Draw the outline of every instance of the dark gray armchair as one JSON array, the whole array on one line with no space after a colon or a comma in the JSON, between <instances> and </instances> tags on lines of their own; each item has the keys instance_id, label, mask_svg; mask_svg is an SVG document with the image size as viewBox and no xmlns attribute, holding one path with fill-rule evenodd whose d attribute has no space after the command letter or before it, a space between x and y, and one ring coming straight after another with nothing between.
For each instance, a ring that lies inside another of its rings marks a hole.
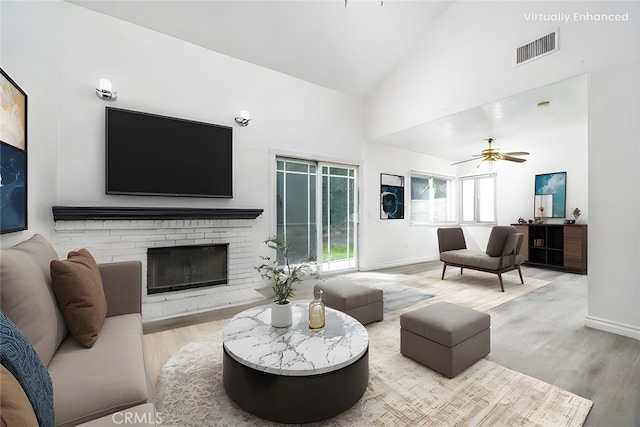
<instances>
[{"instance_id":1,"label":"dark gray armchair","mask_svg":"<svg viewBox=\"0 0 640 427\"><path fill-rule=\"evenodd\" d=\"M447 266L460 267L461 274L465 268L497 274L502 291L504 293L504 287L502 279L502 273L514 270L518 270L521 282L524 283L520 265L524 260L523 256L519 254L523 241L524 234L516 232L515 226L494 226L491 232L485 252L467 249L462 228L441 228L437 229L440 256L440 260L444 262L442 274L443 281Z\"/></svg>"}]
</instances>

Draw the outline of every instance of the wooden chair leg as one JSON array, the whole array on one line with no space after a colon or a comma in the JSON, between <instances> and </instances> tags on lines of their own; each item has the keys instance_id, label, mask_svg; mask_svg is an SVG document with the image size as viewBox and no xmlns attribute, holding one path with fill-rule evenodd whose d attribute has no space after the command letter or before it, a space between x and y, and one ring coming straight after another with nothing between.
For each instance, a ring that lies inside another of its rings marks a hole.
<instances>
[{"instance_id":1,"label":"wooden chair leg","mask_svg":"<svg viewBox=\"0 0 640 427\"><path fill-rule=\"evenodd\" d=\"M524 284L523 276L522 273L521 268L522 267L518 266L518 270L521 282L521 284Z\"/></svg>"},{"instance_id":2,"label":"wooden chair leg","mask_svg":"<svg viewBox=\"0 0 640 427\"><path fill-rule=\"evenodd\" d=\"M497 273L502 292L506 292L505 291L502 278L501 273Z\"/></svg>"},{"instance_id":3,"label":"wooden chair leg","mask_svg":"<svg viewBox=\"0 0 640 427\"><path fill-rule=\"evenodd\" d=\"M444 262L442 273L441 280L444 280L445 273L447 266L446 262L445 264Z\"/></svg>"}]
</instances>

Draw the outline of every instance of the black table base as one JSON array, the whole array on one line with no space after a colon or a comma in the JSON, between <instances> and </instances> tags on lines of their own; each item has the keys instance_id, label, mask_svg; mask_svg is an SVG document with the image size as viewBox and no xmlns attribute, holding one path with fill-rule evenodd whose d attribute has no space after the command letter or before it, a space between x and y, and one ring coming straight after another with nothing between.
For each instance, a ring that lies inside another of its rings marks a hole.
<instances>
[{"instance_id":1,"label":"black table base","mask_svg":"<svg viewBox=\"0 0 640 427\"><path fill-rule=\"evenodd\" d=\"M276 422L292 424L318 422L335 416L345 411L359 401L367 387L369 370L368 359L368 350L355 362L338 370L322 374L305 376L285 376L262 372L241 364L228 355L225 348L223 359L223 383L229 397L243 409L261 418Z\"/></svg>"}]
</instances>

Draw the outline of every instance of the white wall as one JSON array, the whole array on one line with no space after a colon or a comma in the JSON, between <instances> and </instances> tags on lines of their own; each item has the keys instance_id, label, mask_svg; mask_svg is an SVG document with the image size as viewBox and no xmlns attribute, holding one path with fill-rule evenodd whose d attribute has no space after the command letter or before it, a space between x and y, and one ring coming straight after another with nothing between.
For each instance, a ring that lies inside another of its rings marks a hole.
<instances>
[{"instance_id":1,"label":"white wall","mask_svg":"<svg viewBox=\"0 0 640 427\"><path fill-rule=\"evenodd\" d=\"M589 100L589 208L590 214L589 245L589 295L587 325L593 327L640 339L640 171L640 65L594 72L591 77ZM640 53L636 50L636 58Z\"/></svg>"},{"instance_id":2,"label":"white wall","mask_svg":"<svg viewBox=\"0 0 640 427\"><path fill-rule=\"evenodd\" d=\"M29 237L35 232L50 236L53 225L51 205L173 206L217 208L264 208L265 212L255 228L257 247L271 233L275 218L269 209L272 189L268 178L272 149L360 161L362 150L362 104L355 99L298 79L201 48L174 38L61 1L38 2L2 2L2 66L28 94L29 219L29 230L2 236L1 246L5 247ZM211 199L116 196L104 194L104 113L105 105L190 119L234 127L234 199ZM109 78L119 96L116 102L104 102L94 95L94 88L99 78ZM249 110L253 119L247 128L237 127L232 120L243 109Z\"/></svg>"},{"instance_id":3,"label":"white wall","mask_svg":"<svg viewBox=\"0 0 640 427\"><path fill-rule=\"evenodd\" d=\"M560 170L573 170L579 175L588 161L588 185L575 194L573 172L568 175L568 205L580 207L589 219L589 309L587 325L640 339L640 283L638 245L640 230L637 215L640 196L637 170L640 159L638 151L640 108L638 104L638 81L640 56L640 2L499 2L458 2L451 6L433 28L432 37L419 46L385 81L366 103L366 136L370 138L386 135L498 99L583 73L589 73L588 154L577 161L569 146L563 158L549 157L558 167L541 167L531 174ZM520 67L513 67L513 49L559 28L560 51ZM630 20L621 22L579 21L574 19L574 12L626 14ZM529 13L570 14L569 23L526 20ZM500 211L500 220L513 220ZM582 209L588 199L588 210Z\"/></svg>"},{"instance_id":4,"label":"white wall","mask_svg":"<svg viewBox=\"0 0 640 427\"><path fill-rule=\"evenodd\" d=\"M365 135L368 139L386 135L557 81L595 70L635 63L638 39L638 2L535 2L529 1L509 2L463 1L454 3L436 23L425 41L417 46L368 98L365 105L366 117ZM514 67L515 48L559 29L560 39L560 51L534 61L524 66ZM606 13L629 13L629 22L580 22L572 19L575 12ZM530 14L565 14L572 16L568 23L527 19Z\"/></svg>"},{"instance_id":5,"label":"white wall","mask_svg":"<svg viewBox=\"0 0 640 427\"><path fill-rule=\"evenodd\" d=\"M363 179L361 195L362 208L364 213L361 218L360 229L361 239L360 268L366 270L438 259L436 226L410 226L410 220L408 199L409 191L409 172L412 170L446 176L455 176L455 168L451 166L449 161L417 153L375 144L367 144L364 153L364 167L362 173ZM405 176L405 219L384 220L380 219L380 173Z\"/></svg>"},{"instance_id":6,"label":"white wall","mask_svg":"<svg viewBox=\"0 0 640 427\"><path fill-rule=\"evenodd\" d=\"M438 259L436 230L439 226L411 226L410 221L410 200L405 200L405 220L380 220L379 215L380 196L379 191L380 172L405 176L406 184L405 198L409 195L409 171L413 170L428 173L458 177L477 175L489 171L477 169L475 163L451 167L452 161L369 143L365 148L363 175L364 179L363 200L365 213L361 219L362 246L361 269L366 270ZM495 170L497 177L497 223L501 225L516 223L519 217L533 220L534 178L538 174L567 171L567 190L566 217L573 218L571 213L575 207L579 207L583 213L579 220L580 223L588 223L587 131L585 122L585 130L576 134L573 141L559 141L557 146L537 148L536 155L529 156L527 162L519 164L500 162ZM464 226L468 248L485 250L491 226ZM563 219L549 219L547 223L561 223Z\"/></svg>"}]
</instances>

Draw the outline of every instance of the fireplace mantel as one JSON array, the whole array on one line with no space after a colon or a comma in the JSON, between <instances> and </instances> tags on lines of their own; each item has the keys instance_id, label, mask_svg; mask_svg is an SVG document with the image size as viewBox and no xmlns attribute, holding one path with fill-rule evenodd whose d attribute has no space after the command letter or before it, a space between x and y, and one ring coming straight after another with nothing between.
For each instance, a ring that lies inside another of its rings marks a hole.
<instances>
[{"instance_id":1,"label":"fireplace mantel","mask_svg":"<svg viewBox=\"0 0 640 427\"><path fill-rule=\"evenodd\" d=\"M159 207L127 207L105 206L52 206L54 221L64 220L69 221L94 220L109 220L113 219L126 220L157 220L162 219L166 220L177 219L254 219L263 213L263 209L208 208L181 208Z\"/></svg>"}]
</instances>

